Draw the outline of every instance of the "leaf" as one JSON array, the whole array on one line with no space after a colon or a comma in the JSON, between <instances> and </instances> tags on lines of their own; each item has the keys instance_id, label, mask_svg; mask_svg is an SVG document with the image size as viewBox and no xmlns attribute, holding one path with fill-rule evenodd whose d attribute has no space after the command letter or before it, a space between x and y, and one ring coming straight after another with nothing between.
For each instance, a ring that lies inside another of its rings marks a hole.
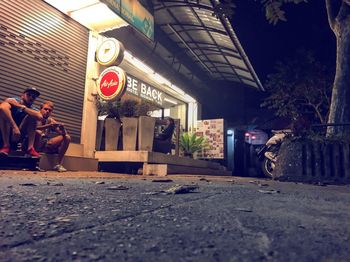
<instances>
[{"instance_id":1,"label":"leaf","mask_svg":"<svg viewBox=\"0 0 350 262\"><path fill-rule=\"evenodd\" d=\"M202 137L198 136L194 133L192 133L186 132L182 134L180 138L180 147L183 152L187 154L191 154L191 155L207 147L207 143L205 139Z\"/></svg>"}]
</instances>

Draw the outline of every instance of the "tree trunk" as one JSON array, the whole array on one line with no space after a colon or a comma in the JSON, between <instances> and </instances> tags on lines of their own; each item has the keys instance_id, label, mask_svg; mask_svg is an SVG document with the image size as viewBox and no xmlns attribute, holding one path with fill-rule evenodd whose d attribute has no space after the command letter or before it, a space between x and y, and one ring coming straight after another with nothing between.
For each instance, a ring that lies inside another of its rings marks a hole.
<instances>
[{"instance_id":1,"label":"tree trunk","mask_svg":"<svg viewBox=\"0 0 350 262\"><path fill-rule=\"evenodd\" d=\"M334 28L337 42L337 49L336 72L332 93L332 98L331 102L329 119L328 124L335 124L350 123L350 14L344 19L338 21L335 30ZM332 126L327 128L327 135L334 137L344 137L349 132L350 128L349 126Z\"/></svg>"}]
</instances>

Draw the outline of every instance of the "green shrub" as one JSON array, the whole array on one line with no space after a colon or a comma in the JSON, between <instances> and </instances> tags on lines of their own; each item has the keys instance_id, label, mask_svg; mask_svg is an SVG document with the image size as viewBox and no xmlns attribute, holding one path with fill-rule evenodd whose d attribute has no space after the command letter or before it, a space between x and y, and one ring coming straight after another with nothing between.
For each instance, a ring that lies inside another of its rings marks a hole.
<instances>
[{"instance_id":1,"label":"green shrub","mask_svg":"<svg viewBox=\"0 0 350 262\"><path fill-rule=\"evenodd\" d=\"M208 146L207 143L207 141L203 138L205 137L198 136L194 133L184 132L180 137L180 147L186 157L187 156L193 157L193 154L204 149Z\"/></svg>"}]
</instances>

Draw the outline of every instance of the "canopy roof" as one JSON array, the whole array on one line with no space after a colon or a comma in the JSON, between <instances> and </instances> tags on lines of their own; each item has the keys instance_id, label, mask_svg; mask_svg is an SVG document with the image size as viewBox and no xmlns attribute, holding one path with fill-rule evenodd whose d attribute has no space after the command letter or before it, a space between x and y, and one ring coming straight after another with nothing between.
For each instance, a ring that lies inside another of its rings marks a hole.
<instances>
[{"instance_id":1,"label":"canopy roof","mask_svg":"<svg viewBox=\"0 0 350 262\"><path fill-rule=\"evenodd\" d=\"M204 73L211 80L221 80L242 83L256 88L260 90L264 90L228 19L225 15L217 15L220 5L219 1L213 0L202 0L198 1L190 0L150 0L146 2L153 7L156 28L156 39L158 34L161 43L163 33L178 47L178 53L166 53L165 49L162 57L175 67L182 67L177 70L183 73L192 74L197 77L200 72L202 77ZM196 65L195 68L191 66L182 64L180 58L185 55Z\"/></svg>"}]
</instances>

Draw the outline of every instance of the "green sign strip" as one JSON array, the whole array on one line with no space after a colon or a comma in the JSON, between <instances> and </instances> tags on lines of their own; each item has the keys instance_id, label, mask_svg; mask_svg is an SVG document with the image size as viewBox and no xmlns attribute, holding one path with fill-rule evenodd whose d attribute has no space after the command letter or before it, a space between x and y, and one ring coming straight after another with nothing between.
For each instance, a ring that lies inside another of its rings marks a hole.
<instances>
[{"instance_id":1,"label":"green sign strip","mask_svg":"<svg viewBox=\"0 0 350 262\"><path fill-rule=\"evenodd\" d=\"M134 27L148 38L154 41L154 19L152 15L136 0L99 0L105 4L115 13L121 17L131 25Z\"/></svg>"}]
</instances>

